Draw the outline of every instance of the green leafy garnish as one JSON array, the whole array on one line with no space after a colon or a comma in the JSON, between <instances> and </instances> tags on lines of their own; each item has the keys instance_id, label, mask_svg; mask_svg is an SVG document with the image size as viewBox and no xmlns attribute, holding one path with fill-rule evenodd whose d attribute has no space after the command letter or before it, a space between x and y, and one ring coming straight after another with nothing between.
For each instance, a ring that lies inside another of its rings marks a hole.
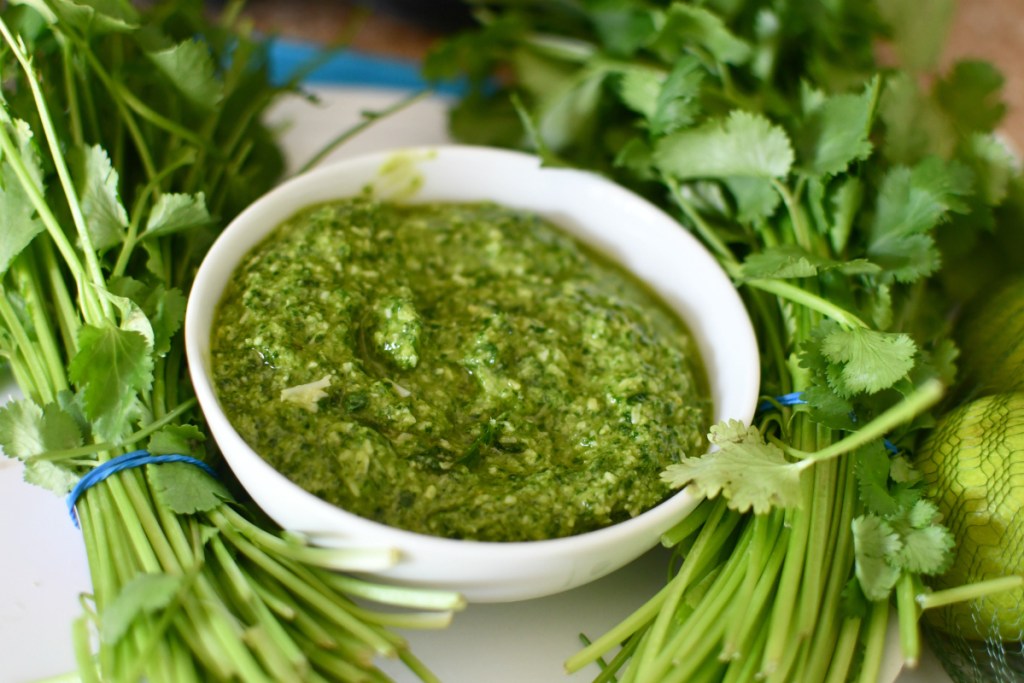
<instances>
[{"instance_id":1,"label":"green leafy garnish","mask_svg":"<svg viewBox=\"0 0 1024 683\"><path fill-rule=\"evenodd\" d=\"M734 420L712 426L708 439L718 450L701 458L685 458L679 463L669 466L662 477L671 486L680 488L692 482L698 494L712 499L721 494L727 497L729 507L740 512L751 510L756 513L764 513L775 507L793 507L800 504L800 471L805 468L799 462L793 463L787 461L781 449L765 442L757 429Z\"/></svg>"},{"instance_id":2,"label":"green leafy garnish","mask_svg":"<svg viewBox=\"0 0 1024 683\"><path fill-rule=\"evenodd\" d=\"M1004 110L999 72L977 60L938 67L952 2L941 0L923 12L918 2L767 2L658 3L641 0L587 0L550 14L536 4L507 1L487 4L480 27L447 42L427 60L428 74L468 74L472 86L453 111L453 129L464 141L521 146L537 151L545 161L601 172L658 203L706 245L745 297L761 345L763 409L750 425L718 424L711 431L707 455L686 454L664 474L665 481L709 498L699 509L702 524L683 522L665 537L677 552L669 586L635 614L567 662L572 671L627 643L600 679L821 681L877 679L890 597L896 594L907 661L914 662L919 648L913 592L951 557L948 532L932 514L905 452L934 421L943 386L955 382L955 349L949 342L949 321L979 280L1024 269L1019 204L1024 183L994 134ZM897 62L883 64L877 59L879 41L887 41ZM525 125L513 131L494 113L510 111ZM801 399L793 406L772 399L793 394ZM504 133L481 135L489 121ZM543 125L557 108L557 127Z\"/></svg>"},{"instance_id":3,"label":"green leafy garnish","mask_svg":"<svg viewBox=\"0 0 1024 683\"><path fill-rule=\"evenodd\" d=\"M442 625L464 601L453 593L382 589L365 580L354 588L335 572L379 569L397 561L391 549L322 550L283 533L230 494L236 487L207 436L189 381L181 331L189 288L200 261L226 221L275 184L283 168L281 152L262 119L269 105L296 86L269 81L267 42L254 37L232 5L214 20L200 0L164 0L139 9L121 0L21 0L0 8L3 91L0 101L0 212L5 230L0 246L0 355L25 397L0 406L0 445L6 455L23 460L26 481L64 496L91 471L127 452L190 456L219 469L218 479L194 464L156 460L113 472L77 497L74 514L81 527L94 589L73 632L80 677L85 681L325 680L330 679L378 680L374 657L400 654L416 676L432 678L385 625ZM377 590L385 603L417 609L412 617L352 603L353 596L373 600Z\"/></svg>"}]
</instances>

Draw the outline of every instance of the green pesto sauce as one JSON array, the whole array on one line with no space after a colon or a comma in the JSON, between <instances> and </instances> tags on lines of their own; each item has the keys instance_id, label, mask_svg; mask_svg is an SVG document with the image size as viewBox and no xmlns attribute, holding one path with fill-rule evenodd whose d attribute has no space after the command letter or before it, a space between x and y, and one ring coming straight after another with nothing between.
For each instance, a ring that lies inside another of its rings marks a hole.
<instances>
[{"instance_id":1,"label":"green pesto sauce","mask_svg":"<svg viewBox=\"0 0 1024 683\"><path fill-rule=\"evenodd\" d=\"M670 492L659 479L667 464L703 452L711 408L701 363L691 335L665 306L631 277L536 216L489 204L404 206L359 198L306 209L278 228L241 262L218 310L212 341L214 380L227 415L244 439L276 468L306 490L364 517L425 534L492 541L532 540L573 535L633 517L663 500Z\"/></svg>"}]
</instances>

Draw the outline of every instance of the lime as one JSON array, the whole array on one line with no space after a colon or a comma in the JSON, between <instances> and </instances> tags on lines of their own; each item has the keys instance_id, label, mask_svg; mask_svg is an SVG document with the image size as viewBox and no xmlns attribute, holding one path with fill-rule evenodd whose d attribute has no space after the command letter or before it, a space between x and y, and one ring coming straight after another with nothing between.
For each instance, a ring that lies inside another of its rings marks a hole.
<instances>
[{"instance_id":1,"label":"lime","mask_svg":"<svg viewBox=\"0 0 1024 683\"><path fill-rule=\"evenodd\" d=\"M925 478L928 494L940 508L946 524L957 539L955 559L950 569L931 583L934 589L954 587L989 578L1024 574L1024 392L991 395L966 403L942 417L916 457L916 465ZM1012 590L925 613L930 621L941 630L975 639L995 638L1016 641L1024 640L1024 590Z\"/></svg>"}]
</instances>

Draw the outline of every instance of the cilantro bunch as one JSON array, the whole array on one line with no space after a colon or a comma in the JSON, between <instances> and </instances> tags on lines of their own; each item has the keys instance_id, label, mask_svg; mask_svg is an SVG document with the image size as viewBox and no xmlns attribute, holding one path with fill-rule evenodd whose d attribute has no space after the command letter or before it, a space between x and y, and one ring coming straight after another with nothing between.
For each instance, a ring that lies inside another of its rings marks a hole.
<instances>
[{"instance_id":1,"label":"cilantro bunch","mask_svg":"<svg viewBox=\"0 0 1024 683\"><path fill-rule=\"evenodd\" d=\"M26 480L64 496L85 473L128 451L191 456L220 467L188 382L181 332L186 296L199 262L225 222L276 182L283 166L279 148L261 120L269 105L292 87L269 82L266 47L239 18L240 3L232 3L213 21L200 0L150 2L143 11L126 1L26 0L5 4L0 12L0 199L0 352L24 397L0 407L0 444L7 455L23 460ZM168 463L117 472L85 493L76 506L94 588L72 630L82 681L381 680L375 656L400 656L423 680L433 680L389 626L443 626L462 601L457 596L380 586L339 573L384 567L396 560L392 550L321 549L275 529L237 498L227 470L217 480L190 464ZM371 610L361 599L414 608L414 613Z\"/></svg>"},{"instance_id":2,"label":"cilantro bunch","mask_svg":"<svg viewBox=\"0 0 1024 683\"><path fill-rule=\"evenodd\" d=\"M478 3L479 27L444 42L426 63L429 76L468 78L471 87L452 112L452 130L465 141L532 148L549 164L595 169L654 200L703 240L740 289L756 326L762 353L764 403L753 425L719 424L710 431L711 455L684 454L663 476L675 486L690 486L708 499L664 539L677 556L667 586L626 620L568 661L571 671L618 649L598 680L659 681L876 681L892 604L897 607L905 662L912 666L919 657L918 617L922 608L950 597L930 596L922 578L945 571L954 543L907 457L956 374L956 348L949 339L949 316L986 283L1022 266L1021 175L995 131L1003 112L998 71L973 60L937 70L952 2L865 1L710 0L701 3L634 0Z\"/></svg>"}]
</instances>

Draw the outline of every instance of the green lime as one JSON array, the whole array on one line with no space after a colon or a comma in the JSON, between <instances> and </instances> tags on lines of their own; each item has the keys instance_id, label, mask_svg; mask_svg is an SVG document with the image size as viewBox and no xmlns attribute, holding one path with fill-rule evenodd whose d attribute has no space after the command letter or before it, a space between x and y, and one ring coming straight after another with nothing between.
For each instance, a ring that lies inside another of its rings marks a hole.
<instances>
[{"instance_id":1,"label":"green lime","mask_svg":"<svg viewBox=\"0 0 1024 683\"><path fill-rule=\"evenodd\" d=\"M948 526L957 540L955 559L950 569L931 583L934 589L950 588L990 578L1024 574L1024 392L991 395L964 404L942 417L916 457L916 465L924 476L929 495L939 507ZM969 638L997 638L1016 641L1024 640L1024 590L1012 590L925 613L937 628Z\"/></svg>"}]
</instances>

